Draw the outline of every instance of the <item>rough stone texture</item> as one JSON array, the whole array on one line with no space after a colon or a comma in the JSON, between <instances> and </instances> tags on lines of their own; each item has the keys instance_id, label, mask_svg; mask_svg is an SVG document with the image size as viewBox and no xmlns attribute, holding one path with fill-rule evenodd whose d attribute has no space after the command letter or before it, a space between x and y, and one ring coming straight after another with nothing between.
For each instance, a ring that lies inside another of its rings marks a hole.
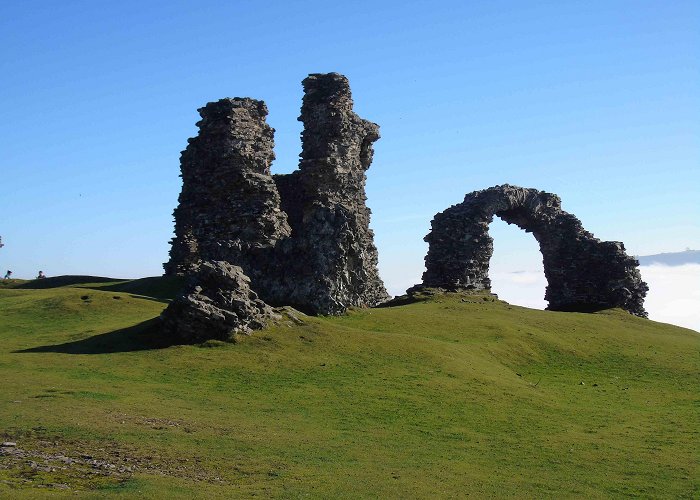
<instances>
[{"instance_id":1,"label":"rough stone texture","mask_svg":"<svg viewBox=\"0 0 700 500\"><path fill-rule=\"evenodd\" d=\"M365 173L372 160L373 144L379 137L377 125L354 114L348 79L340 74L312 74L303 81L305 93L300 120L304 123L300 168L291 174L270 176L270 165L273 158L273 130L264 122L268 110L261 101L237 98L210 103L200 110L199 135L191 140L181 159L183 187L175 213L176 227L169 262L163 266L167 274L186 274L196 271L201 261L222 260L241 267L251 281L251 286L266 302L276 305L290 305L309 313L340 314L350 306L373 306L389 298L377 271L377 253L369 227L370 211L366 206Z\"/></svg>"},{"instance_id":2,"label":"rough stone texture","mask_svg":"<svg viewBox=\"0 0 700 500\"><path fill-rule=\"evenodd\" d=\"M287 301L300 308L327 314L343 313L349 306L374 306L389 298L377 270L378 254L373 242L373 233L369 228L370 210L366 205L365 187L367 170L373 158L373 144L379 137L379 126L361 118L353 112L353 103L347 78L336 73L311 75L302 82L305 92L300 119L304 124L300 170L285 176L274 176L282 199L282 206L292 228L292 239L280 245L284 256L281 261L292 265L282 286L273 288L275 302Z\"/></svg>"},{"instance_id":3,"label":"rough stone texture","mask_svg":"<svg viewBox=\"0 0 700 500\"><path fill-rule=\"evenodd\" d=\"M250 281L241 268L222 261L205 261L200 263L196 272L192 274L182 294L175 299L161 315L163 331L169 338L187 343L204 341L213 339L225 341L234 340L237 334L248 334L251 330L263 328L275 316L271 308L258 298L257 294L250 289Z\"/></svg>"},{"instance_id":4,"label":"rough stone texture","mask_svg":"<svg viewBox=\"0 0 700 500\"><path fill-rule=\"evenodd\" d=\"M273 130L264 120L269 111L262 101L246 98L228 98L210 103L198 110L202 118L197 124L199 128L198 136L188 140L188 145L181 155L181 174L183 186L179 199L179 205L175 210L175 237L171 242L170 260L164 267L167 274L187 274L197 270L200 260L225 260L236 264L242 255L273 247L279 239L289 236L291 231L286 220L286 215L279 209L280 199L276 186L270 174L270 166L274 158L273 147Z\"/></svg>"},{"instance_id":5,"label":"rough stone texture","mask_svg":"<svg viewBox=\"0 0 700 500\"><path fill-rule=\"evenodd\" d=\"M463 202L437 214L433 220L431 232L425 238L429 245L422 287L433 287L454 290L472 289L477 290L490 289L491 284L488 277L489 263L493 250L493 241L487 230L495 215L533 234L538 241L543 258L544 271L548 282L545 298L549 303L548 309L566 311L587 311L612 307L620 307L638 316L647 317L643 304L648 287L641 279L636 259L627 255L621 242L601 241L585 230L577 218L561 209L561 200L556 195L537 190L508 185L502 185L467 194Z\"/></svg>"}]
</instances>

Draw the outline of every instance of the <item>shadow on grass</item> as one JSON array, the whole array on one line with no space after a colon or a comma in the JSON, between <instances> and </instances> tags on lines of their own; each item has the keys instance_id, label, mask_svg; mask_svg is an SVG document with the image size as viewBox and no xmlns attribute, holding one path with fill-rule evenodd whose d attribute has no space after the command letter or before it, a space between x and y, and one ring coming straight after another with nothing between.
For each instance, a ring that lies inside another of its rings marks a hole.
<instances>
[{"instance_id":1,"label":"shadow on grass","mask_svg":"<svg viewBox=\"0 0 700 500\"><path fill-rule=\"evenodd\" d=\"M402 306L429 300L430 299L423 299L408 295L403 295L401 296L397 296L387 301L374 306L376 308L388 308Z\"/></svg>"},{"instance_id":2,"label":"shadow on grass","mask_svg":"<svg viewBox=\"0 0 700 500\"><path fill-rule=\"evenodd\" d=\"M129 280L83 275L66 275L37 280L33 280L10 286L16 289L47 289L65 287L74 287L109 292L129 293L136 298L146 298L166 303L175 297L184 285L184 278L177 276L163 276L142 278L133 280Z\"/></svg>"},{"instance_id":3,"label":"shadow on grass","mask_svg":"<svg viewBox=\"0 0 700 500\"><path fill-rule=\"evenodd\" d=\"M16 289L45 289L56 288L74 285L90 283L119 283L126 280L118 280L120 279L84 275L62 275L64 276L59 276L42 279L36 279L25 282L15 286Z\"/></svg>"},{"instance_id":4,"label":"shadow on grass","mask_svg":"<svg viewBox=\"0 0 700 500\"><path fill-rule=\"evenodd\" d=\"M158 318L154 318L133 326L106 333L93 336L85 339L53 345L48 345L14 351L16 353L53 353L76 354L101 354L160 349L168 347L176 344L163 339L160 333L160 322Z\"/></svg>"},{"instance_id":5,"label":"shadow on grass","mask_svg":"<svg viewBox=\"0 0 700 500\"><path fill-rule=\"evenodd\" d=\"M177 276L161 276L159 277L149 277L123 282L119 282L102 286L92 287L96 290L129 293L137 296L141 296L155 299L164 302L168 302L176 296L184 286L185 278Z\"/></svg>"}]
</instances>

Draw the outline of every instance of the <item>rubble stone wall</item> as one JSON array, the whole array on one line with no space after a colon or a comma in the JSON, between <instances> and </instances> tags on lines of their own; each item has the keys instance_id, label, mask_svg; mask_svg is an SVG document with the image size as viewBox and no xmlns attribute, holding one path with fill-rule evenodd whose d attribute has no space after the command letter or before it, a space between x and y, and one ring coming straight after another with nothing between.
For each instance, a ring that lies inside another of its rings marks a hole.
<instances>
[{"instance_id":1,"label":"rubble stone wall","mask_svg":"<svg viewBox=\"0 0 700 500\"><path fill-rule=\"evenodd\" d=\"M275 305L291 305L310 313L339 314L351 306L373 306L389 298L377 270L377 252L369 226L370 212L366 205L365 184L373 153L372 143L379 138L378 126L355 115L347 77L335 73L310 75L303 82L305 94L300 119L304 124L300 168L291 174L271 176L270 167L273 158L273 129L266 123L267 109L264 102L246 98L223 99L200 108L199 134L189 142L181 157L183 187L175 213L175 238L171 241L170 261L164 265L166 274L195 274L204 261L223 261L240 267L250 281L250 286L263 301Z\"/></svg>"},{"instance_id":2,"label":"rubble stone wall","mask_svg":"<svg viewBox=\"0 0 700 500\"><path fill-rule=\"evenodd\" d=\"M282 293L274 300L280 302L286 297L293 304L312 304L315 311L334 314L344 312L348 306L372 306L389 299L388 295L378 274L378 254L373 241L374 236L369 226L371 212L367 206L365 190L366 174L373 157L373 144L379 137L379 126L355 114L348 80L342 74L311 74L303 81L304 95L300 119L303 123L302 150L299 170L289 175L275 177L292 230L292 238L281 246L286 262L292 265L291 277L302 277L294 287L287 286L278 288Z\"/></svg>"},{"instance_id":3,"label":"rubble stone wall","mask_svg":"<svg viewBox=\"0 0 700 500\"><path fill-rule=\"evenodd\" d=\"M199 131L197 137L189 139L187 148L181 153L181 175L183 183L178 206L175 210L175 237L171 242L170 261L164 265L166 274L188 274L197 270L202 260L223 260L237 264L241 257L260 250L273 248L277 241L290 235L291 231L285 213L280 210L280 196L269 172L274 155L273 129L264 121L268 111L264 102L247 98L228 98L210 103L198 110L202 118L197 124Z\"/></svg>"},{"instance_id":4,"label":"rubble stone wall","mask_svg":"<svg viewBox=\"0 0 700 500\"><path fill-rule=\"evenodd\" d=\"M543 259L544 272L548 283L545 296L550 310L571 311L587 311L612 307L620 307L638 316L647 317L643 305L648 288L641 278L636 259L626 254L624 246L621 242L601 241L585 230L577 218L561 209L561 201L557 195L537 190L508 185L502 185L467 194L463 202L437 214L433 219L431 231L425 239L429 244L422 286L442 288L450 290L486 290L492 287L488 276L490 258L493 252L493 240L487 231L494 215L533 234L539 244Z\"/></svg>"}]
</instances>

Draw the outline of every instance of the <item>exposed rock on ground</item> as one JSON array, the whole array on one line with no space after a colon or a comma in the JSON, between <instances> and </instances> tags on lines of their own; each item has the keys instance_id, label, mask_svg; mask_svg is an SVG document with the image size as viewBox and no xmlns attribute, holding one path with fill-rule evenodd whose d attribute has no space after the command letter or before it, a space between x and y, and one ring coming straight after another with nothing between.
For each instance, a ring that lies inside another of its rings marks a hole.
<instances>
[{"instance_id":1,"label":"exposed rock on ground","mask_svg":"<svg viewBox=\"0 0 700 500\"><path fill-rule=\"evenodd\" d=\"M351 306L373 306L389 298L377 270L377 252L369 226L370 210L366 207L365 176L373 157L372 143L379 138L377 125L354 114L348 79L341 74L311 74L303 83L305 93L300 120L304 122L303 145L299 170L287 175L270 176L274 130L264 121L268 111L263 102L245 98L223 99L200 108L199 135L190 141L181 158L183 187L175 213L176 225L169 262L163 266L167 274L188 274L196 271L203 261L224 261L240 267L250 279L250 286L268 304L293 306L303 311L318 314L339 314Z\"/></svg>"},{"instance_id":2,"label":"exposed rock on ground","mask_svg":"<svg viewBox=\"0 0 700 500\"><path fill-rule=\"evenodd\" d=\"M67 441L57 436L49 440L37 439L26 440L13 447L0 446L0 482L22 497L18 490L28 488L52 491L61 490L83 493L87 490L99 490L106 487L117 487L133 478L134 474L154 474L166 477L175 477L192 481L204 481L224 484L216 467L202 467L203 458L195 451L187 457L160 457L158 451L148 451L127 448L112 442L103 443L99 448L88 441ZM121 424L124 420L151 428L155 431L178 428L182 422L120 414ZM193 432L191 428L185 425L185 432Z\"/></svg>"},{"instance_id":3,"label":"exposed rock on ground","mask_svg":"<svg viewBox=\"0 0 700 500\"><path fill-rule=\"evenodd\" d=\"M241 268L222 261L206 261L200 263L198 271L192 275L183 293L174 300L161 315L164 333L169 337L186 343L213 340L231 341L239 334L249 334L251 330L262 328L276 316L268 305L263 302L249 286L250 281Z\"/></svg>"},{"instance_id":4,"label":"exposed rock on ground","mask_svg":"<svg viewBox=\"0 0 700 500\"><path fill-rule=\"evenodd\" d=\"M539 243L543 258L544 272L548 282L545 298L549 303L548 309L564 311L587 311L612 307L620 307L638 316L647 317L643 304L648 287L641 279L636 259L627 255L621 242L601 241L585 230L577 218L561 209L561 201L557 195L537 190L508 185L502 185L467 194L463 202L437 214L433 220L431 232L425 238L429 246L422 286L452 290L488 290L491 285L488 275L489 263L493 250L493 241L487 230L495 215L533 234Z\"/></svg>"}]
</instances>

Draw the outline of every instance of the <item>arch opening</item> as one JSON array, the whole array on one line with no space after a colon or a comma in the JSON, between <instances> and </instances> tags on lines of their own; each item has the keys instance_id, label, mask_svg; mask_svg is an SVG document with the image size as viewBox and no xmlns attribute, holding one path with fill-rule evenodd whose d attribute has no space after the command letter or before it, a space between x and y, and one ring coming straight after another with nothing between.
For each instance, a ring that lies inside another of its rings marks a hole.
<instances>
[{"instance_id":1,"label":"arch opening","mask_svg":"<svg viewBox=\"0 0 700 500\"><path fill-rule=\"evenodd\" d=\"M491 291L501 299L511 304L538 309L546 309L547 303L544 298L547 282L544 274L543 259L538 243L532 234L513 224L509 224L497 215L489 227L489 232L493 240L493 252L489 264L489 277L491 284Z\"/></svg>"},{"instance_id":2,"label":"arch opening","mask_svg":"<svg viewBox=\"0 0 700 500\"><path fill-rule=\"evenodd\" d=\"M550 193L506 184L467 194L463 202L437 214L431 224L431 231L425 238L429 245L422 287L435 287L450 290L490 290L489 266L493 250L493 239L489 233L489 227L495 215L531 233L539 243L547 285L545 296L549 309L565 311L591 311L614 307L620 307L635 315L646 317L643 303L648 287L641 279L637 260L627 255L621 242L601 241L585 230L577 217L562 210L560 197Z\"/></svg>"}]
</instances>

